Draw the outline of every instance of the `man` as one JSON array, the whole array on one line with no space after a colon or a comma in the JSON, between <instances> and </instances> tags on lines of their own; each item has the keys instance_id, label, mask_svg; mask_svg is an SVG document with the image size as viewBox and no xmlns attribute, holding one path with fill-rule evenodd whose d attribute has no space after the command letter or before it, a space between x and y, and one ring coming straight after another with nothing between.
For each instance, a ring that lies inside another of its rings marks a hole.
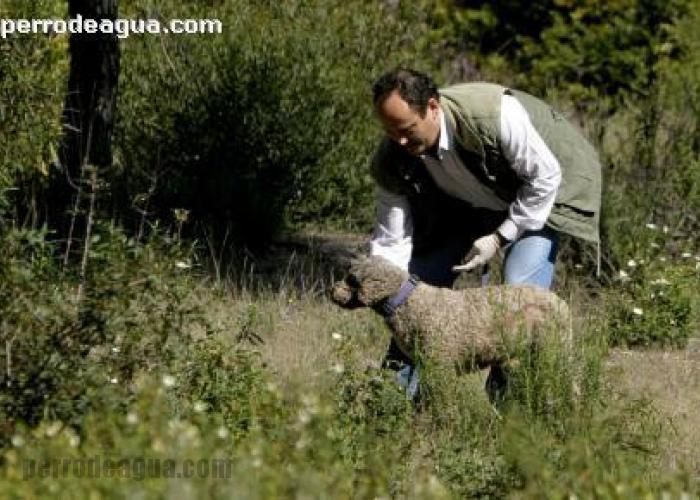
<instances>
[{"instance_id":1,"label":"man","mask_svg":"<svg viewBox=\"0 0 700 500\"><path fill-rule=\"evenodd\" d=\"M485 266L502 247L505 251L503 275L506 284L528 284L551 288L560 232L599 244L599 226L601 175L597 153L579 131L546 103L526 93L489 83L469 83L438 89L429 76L410 69L400 68L381 76L373 88L374 109L388 136L380 144L372 161L371 172L377 184L377 220L371 243L371 255L380 255L424 281L437 286L451 286L460 271L467 271ZM402 362L400 375L411 393L416 391L417 375L410 362L392 343L386 360ZM493 368L486 384L498 384L504 375Z\"/></svg>"}]
</instances>

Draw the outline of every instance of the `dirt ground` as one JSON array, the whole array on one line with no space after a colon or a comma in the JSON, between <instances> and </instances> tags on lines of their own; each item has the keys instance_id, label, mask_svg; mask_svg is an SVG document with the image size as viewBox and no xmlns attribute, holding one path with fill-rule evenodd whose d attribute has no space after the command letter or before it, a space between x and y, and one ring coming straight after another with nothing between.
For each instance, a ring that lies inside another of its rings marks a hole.
<instances>
[{"instance_id":1,"label":"dirt ground","mask_svg":"<svg viewBox=\"0 0 700 500\"><path fill-rule=\"evenodd\" d=\"M615 387L632 397L648 397L657 411L666 431L662 451L662 460L665 465L674 469L685 467L700 476L700 339L691 339L687 348L682 350L613 350L608 361L611 379Z\"/></svg>"}]
</instances>

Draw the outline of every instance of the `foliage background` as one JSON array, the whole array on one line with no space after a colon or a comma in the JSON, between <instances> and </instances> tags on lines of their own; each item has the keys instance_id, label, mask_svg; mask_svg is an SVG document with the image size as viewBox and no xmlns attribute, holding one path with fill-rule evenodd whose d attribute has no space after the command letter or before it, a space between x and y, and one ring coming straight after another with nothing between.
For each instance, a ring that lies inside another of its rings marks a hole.
<instances>
[{"instance_id":1,"label":"foliage background","mask_svg":"<svg viewBox=\"0 0 700 500\"><path fill-rule=\"evenodd\" d=\"M231 238L251 245L268 242L272 234L296 224L344 221L354 227L370 218L372 193L364 166L378 135L367 102L371 81L385 66L414 59L410 48L422 34L417 6L403 5L397 8L365 2L238 2L212 7L202 5L181 6L173 2L154 2L144 9L141 2L123 2L124 15L147 17L214 17L221 19L225 27L224 36L209 36L129 39L124 45L124 70L119 104L120 122L117 130L119 175L113 182L124 189L126 199L150 192L154 215L167 219L170 207L191 209L196 222L221 234L230 231Z\"/></svg>"},{"instance_id":2,"label":"foliage background","mask_svg":"<svg viewBox=\"0 0 700 500\"><path fill-rule=\"evenodd\" d=\"M118 5L123 18L220 18L225 28L223 36L133 36L123 41L114 168L103 174L109 188L101 194L101 214L132 230L155 221L173 226L175 208L192 212L185 229L194 236L213 233L247 245L263 244L282 230L306 225L370 230L373 212L372 187L365 167L380 134L369 103L371 81L389 67L405 64L433 72L440 83L469 79L495 79L550 99L582 126L599 149L605 163L605 224L607 255L618 265L630 249L615 248L645 221L670 225L697 224L698 192L696 93L692 91L697 80L696 39L690 28L698 7L687 1L653 2L635 0L570 2L562 0L543 1L526 8L515 1L454 3L450 0L425 0L421 2L338 3L326 1L178 3L165 0L124 0ZM34 36L3 40L0 79L2 87L2 199L7 220L40 224L46 205L39 187L52 173L53 151L60 136L60 113L67 68L66 36ZM56 0L4 1L2 14L14 18L65 14L63 2Z\"/></svg>"}]
</instances>

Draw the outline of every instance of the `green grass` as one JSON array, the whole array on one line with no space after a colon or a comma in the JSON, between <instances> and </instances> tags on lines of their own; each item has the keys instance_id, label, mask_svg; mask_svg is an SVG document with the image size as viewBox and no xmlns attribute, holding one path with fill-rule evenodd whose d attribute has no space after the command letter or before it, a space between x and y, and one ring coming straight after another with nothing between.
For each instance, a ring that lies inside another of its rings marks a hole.
<instances>
[{"instance_id":1,"label":"green grass","mask_svg":"<svg viewBox=\"0 0 700 500\"><path fill-rule=\"evenodd\" d=\"M521 355L506 402L494 408L483 393L484 372L459 375L450 370L426 367L423 375L424 403L417 406L407 401L389 373L377 368L390 335L381 320L369 310L339 310L327 300L326 291L336 272L318 252L278 258L279 267L257 275L250 266L222 281L211 280L196 258L157 238L134 251L121 235L102 232L104 257L85 295L97 319L85 324L98 333L90 350L64 353L51 368L55 383L44 387L45 401L30 398L35 407L30 421L6 412L1 489L17 497L208 496L218 498L354 498L577 497L628 498L696 490L682 467L669 468L663 445L667 426L651 402L619 392L604 368L607 350L601 319L578 316L573 354L553 344L536 356ZM34 263L13 259L15 297L5 296L5 311L16 310L12 334L18 348L28 335L31 312L16 305L31 291L33 302L48 292L32 288L22 277L30 268L37 278L51 270L50 257L34 257ZM173 459L176 474L187 460L212 468L228 460L226 478L202 477L150 477L145 463ZM128 459L131 467L92 478L72 471L40 474L39 464L68 459L71 467L108 459ZM22 354L37 362L53 358L48 341ZM43 316L73 321L57 300L46 304ZM12 387L4 385L5 410L11 407ZM15 362L13 370L30 373L30 367ZM193 264L188 270L177 266L179 261Z\"/></svg>"}]
</instances>

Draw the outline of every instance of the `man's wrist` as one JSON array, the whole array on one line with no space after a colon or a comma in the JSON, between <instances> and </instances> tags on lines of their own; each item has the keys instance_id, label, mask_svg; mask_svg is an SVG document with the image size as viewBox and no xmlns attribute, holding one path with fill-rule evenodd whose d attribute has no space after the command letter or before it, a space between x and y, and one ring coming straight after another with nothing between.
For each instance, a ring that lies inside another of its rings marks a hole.
<instances>
[{"instance_id":1,"label":"man's wrist","mask_svg":"<svg viewBox=\"0 0 700 500\"><path fill-rule=\"evenodd\" d=\"M498 240L499 244L499 247L503 248L504 247L510 243L512 242L502 234L501 233L501 232L497 230L494 234Z\"/></svg>"},{"instance_id":2,"label":"man's wrist","mask_svg":"<svg viewBox=\"0 0 700 500\"><path fill-rule=\"evenodd\" d=\"M516 240L520 232L517 225L510 218L506 218L501 224L501 225L497 227L495 232L497 233L506 240L506 244L512 242Z\"/></svg>"}]
</instances>

